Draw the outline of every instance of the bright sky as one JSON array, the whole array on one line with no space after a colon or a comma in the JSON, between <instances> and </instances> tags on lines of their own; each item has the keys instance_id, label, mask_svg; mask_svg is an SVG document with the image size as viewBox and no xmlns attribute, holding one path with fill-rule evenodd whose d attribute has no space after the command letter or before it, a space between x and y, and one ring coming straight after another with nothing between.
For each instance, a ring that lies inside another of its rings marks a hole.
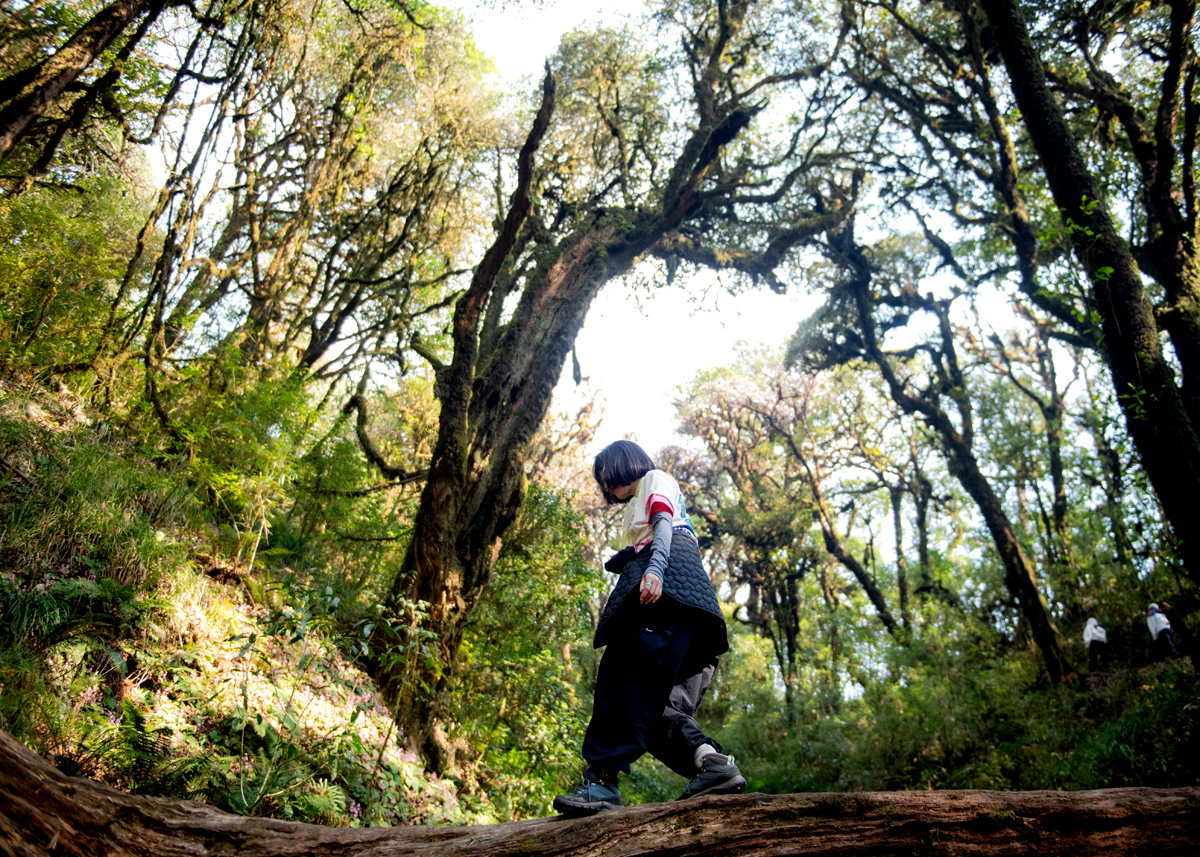
<instances>
[{"instance_id":1,"label":"bright sky","mask_svg":"<svg viewBox=\"0 0 1200 857\"><path fill-rule=\"evenodd\" d=\"M608 443L630 433L651 453L663 446L683 442L675 432L676 388L691 381L699 370L732 364L737 343L782 345L817 304L812 298L775 295L766 289L734 298L710 286L716 277L705 273L684 288L677 284L636 300L630 288L618 280L609 284L591 308L576 347L586 385L577 391L572 379L569 358L555 395L555 410L573 410L587 388L598 390L605 416L592 454ZM503 11L479 6L472 0L444 0L446 6L459 9L474 22L474 36L481 49L492 56L503 80L515 84L526 76L540 75L545 58L555 50L562 34L586 22L615 22L641 8L640 0L610 0L604 3L545 0L542 10L527 2ZM688 300L708 291L707 297L693 304Z\"/></svg>"},{"instance_id":2,"label":"bright sky","mask_svg":"<svg viewBox=\"0 0 1200 857\"><path fill-rule=\"evenodd\" d=\"M526 75L540 78L545 59L557 49L561 36L573 28L589 22L617 23L626 16L638 14L644 6L641 0L608 0L604 3L593 0L541 0L514 0L510 4L500 0L482 3L477 0L441 0L440 6L460 11L472 23L475 41L483 51L492 57L501 76L507 81L516 82Z\"/></svg>"},{"instance_id":3,"label":"bright sky","mask_svg":"<svg viewBox=\"0 0 1200 857\"><path fill-rule=\"evenodd\" d=\"M599 391L605 415L594 451L630 432L651 453L665 445L683 442L675 432L677 388L691 381L699 370L733 364L737 343L782 345L817 304L811 297L778 296L765 289L733 297L715 288L699 308L688 304L688 293L678 286L663 289L638 306L630 289L618 280L609 284L593 305L575 345L586 384ZM577 400L569 360L556 391L556 410L566 410ZM687 287L692 293L700 293L713 276L704 274Z\"/></svg>"}]
</instances>

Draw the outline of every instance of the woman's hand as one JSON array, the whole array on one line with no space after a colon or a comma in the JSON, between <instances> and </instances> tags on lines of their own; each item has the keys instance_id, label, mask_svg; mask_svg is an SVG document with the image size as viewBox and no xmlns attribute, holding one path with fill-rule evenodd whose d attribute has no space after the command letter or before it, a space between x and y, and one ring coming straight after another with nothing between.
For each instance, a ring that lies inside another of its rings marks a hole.
<instances>
[{"instance_id":1,"label":"woman's hand","mask_svg":"<svg viewBox=\"0 0 1200 857\"><path fill-rule=\"evenodd\" d=\"M654 574L646 573L642 579L640 587L640 603L645 604L655 603L660 597L662 593L662 580L658 575Z\"/></svg>"}]
</instances>

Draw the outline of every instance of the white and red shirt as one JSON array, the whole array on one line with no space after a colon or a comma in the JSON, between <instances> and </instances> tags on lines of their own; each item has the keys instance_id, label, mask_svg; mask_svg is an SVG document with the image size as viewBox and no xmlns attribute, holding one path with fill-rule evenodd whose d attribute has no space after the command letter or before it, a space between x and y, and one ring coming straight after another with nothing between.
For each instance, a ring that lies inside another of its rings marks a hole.
<instances>
[{"instance_id":1,"label":"white and red shirt","mask_svg":"<svg viewBox=\"0 0 1200 857\"><path fill-rule=\"evenodd\" d=\"M1085 643L1085 647L1089 647L1093 641L1097 641L1107 644L1107 639L1106 630L1098 624L1098 620L1094 618L1089 618L1083 633L1083 639Z\"/></svg>"},{"instance_id":2,"label":"white and red shirt","mask_svg":"<svg viewBox=\"0 0 1200 857\"><path fill-rule=\"evenodd\" d=\"M668 474L659 470L650 470L639 480L634 496L627 505L620 540L614 547L618 550L631 545L638 551L653 541L654 534L651 519L656 512L666 512L672 515L672 529L685 529L695 534L686 511L683 496L676 481Z\"/></svg>"},{"instance_id":3,"label":"white and red shirt","mask_svg":"<svg viewBox=\"0 0 1200 857\"><path fill-rule=\"evenodd\" d=\"M1159 609L1148 610L1147 623L1153 640L1157 641L1160 633L1164 630L1171 629L1171 624L1165 615Z\"/></svg>"}]
</instances>

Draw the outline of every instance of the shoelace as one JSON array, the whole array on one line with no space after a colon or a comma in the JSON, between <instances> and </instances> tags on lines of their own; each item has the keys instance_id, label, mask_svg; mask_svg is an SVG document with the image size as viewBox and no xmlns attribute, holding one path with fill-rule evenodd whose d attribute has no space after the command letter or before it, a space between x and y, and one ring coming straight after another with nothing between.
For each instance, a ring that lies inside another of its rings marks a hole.
<instances>
[{"instance_id":1,"label":"shoelace","mask_svg":"<svg viewBox=\"0 0 1200 857\"><path fill-rule=\"evenodd\" d=\"M579 783L572 793L577 793L586 792L590 797L590 788L593 786L606 786L607 784L602 780L598 774L585 770Z\"/></svg>"}]
</instances>

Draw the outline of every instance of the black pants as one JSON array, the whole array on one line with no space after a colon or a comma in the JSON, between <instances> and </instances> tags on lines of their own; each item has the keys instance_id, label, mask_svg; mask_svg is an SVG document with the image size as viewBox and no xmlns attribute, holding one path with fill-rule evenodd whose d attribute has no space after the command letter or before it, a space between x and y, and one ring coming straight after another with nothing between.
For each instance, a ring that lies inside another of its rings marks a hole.
<instances>
[{"instance_id":1,"label":"black pants","mask_svg":"<svg viewBox=\"0 0 1200 857\"><path fill-rule=\"evenodd\" d=\"M1160 631L1156 642L1159 652L1159 657L1164 660L1169 659L1178 659L1180 656L1173 642L1172 628L1165 628Z\"/></svg>"},{"instance_id":2,"label":"black pants","mask_svg":"<svg viewBox=\"0 0 1200 857\"><path fill-rule=\"evenodd\" d=\"M719 751L722 745L703 733L693 717L716 672L717 658L703 654L705 647L697 644L697 629L687 618L688 609L657 605L631 607L629 620L618 636L608 645L600 663L591 718L583 744L583 758L594 767L610 767L629 774L631 764L647 751L677 773L689 778L695 774L694 750L707 742Z\"/></svg>"}]
</instances>

